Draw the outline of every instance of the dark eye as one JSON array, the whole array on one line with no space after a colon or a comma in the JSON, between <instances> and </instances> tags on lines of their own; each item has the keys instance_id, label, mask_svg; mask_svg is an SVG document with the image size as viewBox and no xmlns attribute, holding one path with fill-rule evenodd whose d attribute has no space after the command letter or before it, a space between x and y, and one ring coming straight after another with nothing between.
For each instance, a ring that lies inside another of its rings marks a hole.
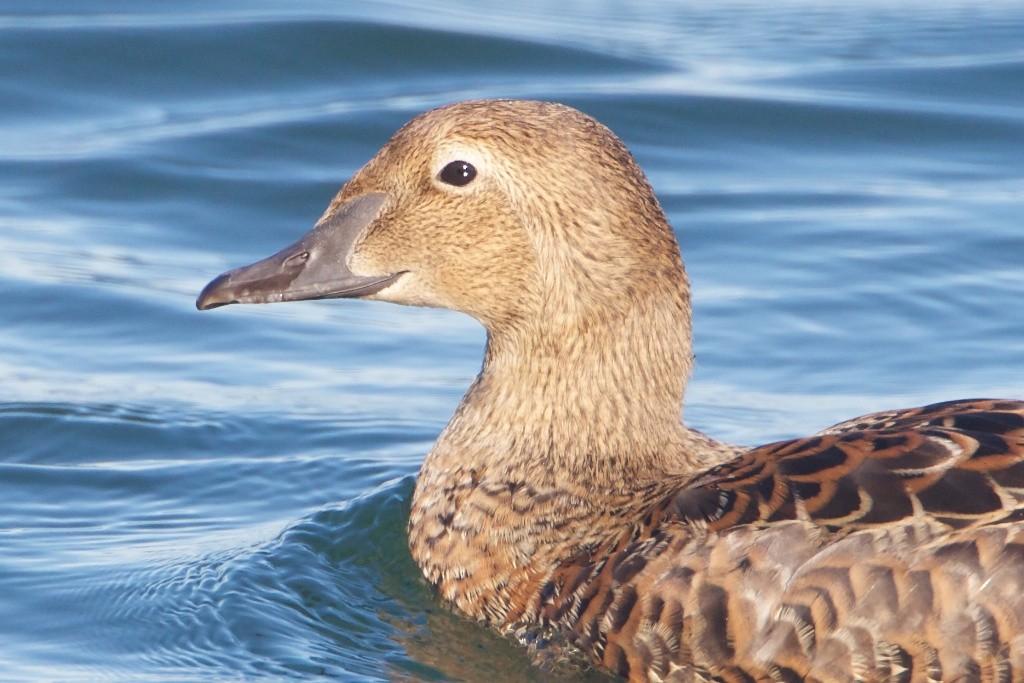
<instances>
[{"instance_id":1,"label":"dark eye","mask_svg":"<svg viewBox=\"0 0 1024 683\"><path fill-rule=\"evenodd\" d=\"M471 182L476 176L477 172L474 166L464 161L453 161L445 166L441 171L438 176L441 181L450 185L460 187L464 186Z\"/></svg>"}]
</instances>

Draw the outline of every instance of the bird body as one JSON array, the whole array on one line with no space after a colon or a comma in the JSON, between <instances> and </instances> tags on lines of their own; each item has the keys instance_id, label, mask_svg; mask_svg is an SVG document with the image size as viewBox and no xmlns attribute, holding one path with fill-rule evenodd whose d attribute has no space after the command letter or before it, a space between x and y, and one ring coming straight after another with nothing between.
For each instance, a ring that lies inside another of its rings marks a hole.
<instances>
[{"instance_id":1,"label":"bird body","mask_svg":"<svg viewBox=\"0 0 1024 683\"><path fill-rule=\"evenodd\" d=\"M863 416L804 438L749 449L720 442L683 424L683 395L692 365L690 293L677 242L647 180L623 144L607 128L573 109L552 103L502 100L465 102L425 113L409 123L344 186L310 235L266 260L217 277L200 296L198 307L329 297L357 297L456 309L477 318L488 331L483 368L421 467L408 523L411 554L442 599L457 610L522 640L539 659L586 657L634 681L835 681L1024 680L1024 403L1007 400L956 401Z\"/></svg>"}]
</instances>

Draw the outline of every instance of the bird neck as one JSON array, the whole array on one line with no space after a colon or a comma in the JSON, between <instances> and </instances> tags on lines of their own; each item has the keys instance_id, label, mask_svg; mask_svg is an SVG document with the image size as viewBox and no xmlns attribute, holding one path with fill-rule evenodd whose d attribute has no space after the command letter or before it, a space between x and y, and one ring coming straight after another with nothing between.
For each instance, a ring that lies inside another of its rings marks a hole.
<instances>
[{"instance_id":1,"label":"bird neck","mask_svg":"<svg viewBox=\"0 0 1024 683\"><path fill-rule=\"evenodd\" d=\"M650 293L621 307L617 314L583 319L549 315L528 325L489 330L484 366L424 466L447 470L471 464L489 473L540 484L571 479L596 487L616 488L623 482L698 466L700 458L683 450L687 432L682 423L683 394L691 366L689 298L685 286L675 290Z\"/></svg>"},{"instance_id":2,"label":"bird neck","mask_svg":"<svg viewBox=\"0 0 1024 683\"><path fill-rule=\"evenodd\" d=\"M676 482L724 458L729 448L683 426L681 415L684 386L691 367L689 302L686 287L675 290L653 290L626 303L607 302L602 310L615 312L600 319L548 313L532 317L533 327L509 325L490 329L483 368L424 463L416 483L409 523L410 548L416 562L442 597L469 615L505 628L523 619L537 621L545 583L564 559L593 548L612 548L640 526L647 510Z\"/></svg>"}]
</instances>

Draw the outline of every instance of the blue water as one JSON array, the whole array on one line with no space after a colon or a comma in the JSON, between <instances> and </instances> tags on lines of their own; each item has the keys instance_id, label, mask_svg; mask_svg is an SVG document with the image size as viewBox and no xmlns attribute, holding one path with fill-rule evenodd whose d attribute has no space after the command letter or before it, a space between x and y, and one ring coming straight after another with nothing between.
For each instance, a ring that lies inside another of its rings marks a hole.
<instances>
[{"instance_id":1,"label":"blue water","mask_svg":"<svg viewBox=\"0 0 1024 683\"><path fill-rule=\"evenodd\" d=\"M687 421L723 439L750 444L799 435L862 412L957 397L1024 395L1024 3L947 2L665 4L659 1L344 2L8 1L0 19L0 679L161 681L329 677L344 680L552 680L503 639L444 611L420 580L405 548L404 527L413 475L479 366L484 334L472 320L450 313L344 300L195 312L194 297L212 275L271 253L310 228L340 184L403 123L424 109L465 98L511 96L562 100L597 117L622 136L645 167L681 239L694 290L697 368L688 396Z\"/></svg>"}]
</instances>

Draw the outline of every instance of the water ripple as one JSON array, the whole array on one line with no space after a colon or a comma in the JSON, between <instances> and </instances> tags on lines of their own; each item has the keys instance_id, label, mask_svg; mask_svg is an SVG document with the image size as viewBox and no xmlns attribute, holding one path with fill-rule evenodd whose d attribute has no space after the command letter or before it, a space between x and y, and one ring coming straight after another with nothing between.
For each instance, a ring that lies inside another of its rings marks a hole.
<instances>
[{"instance_id":1,"label":"water ripple","mask_svg":"<svg viewBox=\"0 0 1024 683\"><path fill-rule=\"evenodd\" d=\"M726 2L701 5L639 0L520 0L490 7L468 0L426 4L414 0L215 3L181 0L143 6L129 0L14 2L0 22L0 390L0 678L7 680L195 680L311 678L399 680L556 680L499 637L444 610L423 583L406 550L404 529L412 477L479 367L485 333L464 315L347 301L195 312L194 297L209 277L277 250L311 226L340 185L409 117L428 107L468 97L519 96L562 100L596 116L623 137L644 167L679 235L694 289L696 373L688 396L687 421L719 437L746 444L803 434L854 414L972 394L1024 396L1024 278L1020 264L1024 194L1024 6L1019 2Z\"/></svg>"}]
</instances>

